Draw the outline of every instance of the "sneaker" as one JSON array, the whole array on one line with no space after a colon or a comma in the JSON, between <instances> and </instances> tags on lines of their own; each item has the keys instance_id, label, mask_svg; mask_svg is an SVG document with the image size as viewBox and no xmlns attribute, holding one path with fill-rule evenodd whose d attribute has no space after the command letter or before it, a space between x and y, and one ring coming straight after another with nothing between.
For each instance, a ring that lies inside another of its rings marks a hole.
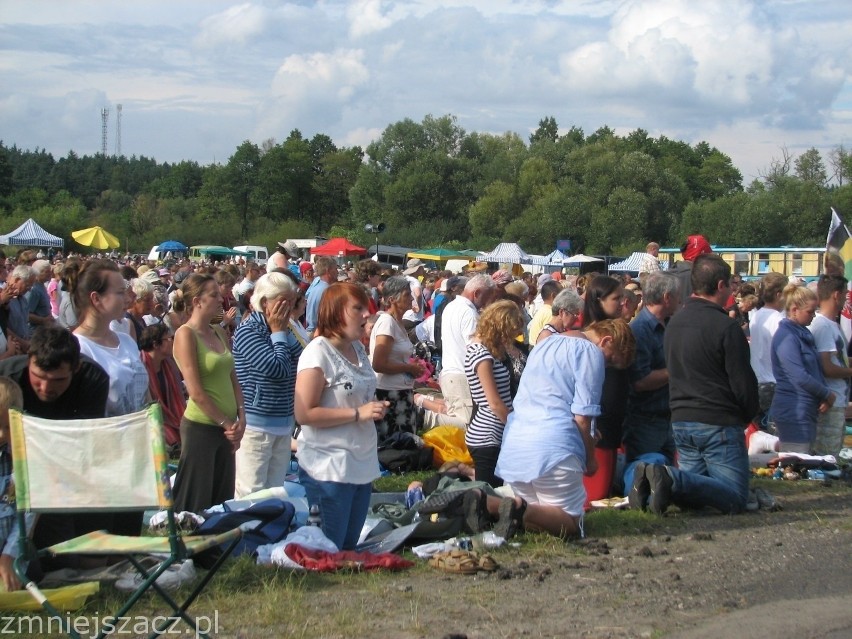
<instances>
[{"instance_id":1,"label":"sneaker","mask_svg":"<svg viewBox=\"0 0 852 639\"><path fill-rule=\"evenodd\" d=\"M446 516L455 516L461 513L461 508L465 494L469 491L463 490L456 490L431 495L417 506L417 511L422 514L429 514L440 513Z\"/></svg>"},{"instance_id":2,"label":"sneaker","mask_svg":"<svg viewBox=\"0 0 852 639\"><path fill-rule=\"evenodd\" d=\"M465 523L465 530L471 534L477 534L491 529L492 525L492 521L487 509L487 494L483 491L478 489L466 490L463 501L463 508Z\"/></svg>"},{"instance_id":3,"label":"sneaker","mask_svg":"<svg viewBox=\"0 0 852 639\"><path fill-rule=\"evenodd\" d=\"M192 559L173 565L157 578L156 583L160 588L172 592L176 590L181 586L194 580L197 576ZM139 572L132 568L114 583L116 589L127 592L133 592L141 586L145 579ZM157 571L158 565L148 568L149 572Z\"/></svg>"},{"instance_id":4,"label":"sneaker","mask_svg":"<svg viewBox=\"0 0 852 639\"><path fill-rule=\"evenodd\" d=\"M638 461L634 468L634 475L633 484L628 495L628 504L631 509L640 510L646 510L648 499L650 495L650 485L646 473L647 463Z\"/></svg>"},{"instance_id":5,"label":"sneaker","mask_svg":"<svg viewBox=\"0 0 852 639\"><path fill-rule=\"evenodd\" d=\"M658 515L664 514L671 500L671 496L673 481L665 465L653 464L647 466L645 474L650 486L650 495L648 505L648 509Z\"/></svg>"}]
</instances>

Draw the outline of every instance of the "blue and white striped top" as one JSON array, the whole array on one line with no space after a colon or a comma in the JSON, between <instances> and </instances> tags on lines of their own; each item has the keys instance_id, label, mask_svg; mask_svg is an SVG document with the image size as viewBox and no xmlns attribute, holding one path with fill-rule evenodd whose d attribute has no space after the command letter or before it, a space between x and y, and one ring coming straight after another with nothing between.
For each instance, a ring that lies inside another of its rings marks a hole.
<instances>
[{"instance_id":1,"label":"blue and white striped top","mask_svg":"<svg viewBox=\"0 0 852 639\"><path fill-rule=\"evenodd\" d=\"M244 398L247 427L277 434L294 426L294 402L296 371L302 347L289 331L271 332L265 317L262 313L254 311L236 329L233 341L233 353L236 372Z\"/></svg>"}]
</instances>

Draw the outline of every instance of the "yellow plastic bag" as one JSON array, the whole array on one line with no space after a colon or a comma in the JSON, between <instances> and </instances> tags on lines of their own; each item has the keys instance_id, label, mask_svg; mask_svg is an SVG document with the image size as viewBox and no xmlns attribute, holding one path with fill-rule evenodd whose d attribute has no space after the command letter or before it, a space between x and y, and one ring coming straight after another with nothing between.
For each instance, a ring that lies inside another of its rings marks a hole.
<instances>
[{"instance_id":1,"label":"yellow plastic bag","mask_svg":"<svg viewBox=\"0 0 852 639\"><path fill-rule=\"evenodd\" d=\"M99 582L95 581L61 587L53 589L43 589L42 593L47 597L48 601L61 611L73 611L82 607L87 598L99 590ZM0 611L43 611L42 607L27 590L0 593Z\"/></svg>"},{"instance_id":2,"label":"yellow plastic bag","mask_svg":"<svg viewBox=\"0 0 852 639\"><path fill-rule=\"evenodd\" d=\"M473 461L466 445L464 437L465 433L464 429L450 425L436 427L426 432L422 437L426 444L434 448L433 463L436 468L449 461L457 461L472 465Z\"/></svg>"}]
</instances>

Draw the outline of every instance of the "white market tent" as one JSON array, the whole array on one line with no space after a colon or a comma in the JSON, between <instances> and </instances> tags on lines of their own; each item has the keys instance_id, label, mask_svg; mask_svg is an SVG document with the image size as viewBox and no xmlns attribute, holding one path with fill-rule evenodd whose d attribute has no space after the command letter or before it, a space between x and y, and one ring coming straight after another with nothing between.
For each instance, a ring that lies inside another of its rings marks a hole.
<instances>
[{"instance_id":1,"label":"white market tent","mask_svg":"<svg viewBox=\"0 0 852 639\"><path fill-rule=\"evenodd\" d=\"M568 257L558 249L557 249L552 252L544 256L548 263L556 265L557 264L561 266Z\"/></svg>"},{"instance_id":2,"label":"white market tent","mask_svg":"<svg viewBox=\"0 0 852 639\"><path fill-rule=\"evenodd\" d=\"M32 218L30 218L13 231L7 234L0 235L0 244L6 245L29 246L36 246L62 248L65 242L60 238L51 234L38 225Z\"/></svg>"},{"instance_id":3,"label":"white market tent","mask_svg":"<svg viewBox=\"0 0 852 639\"><path fill-rule=\"evenodd\" d=\"M624 260L614 263L609 266L609 271L632 272L638 272L646 253L639 251L632 254Z\"/></svg>"},{"instance_id":4,"label":"white market tent","mask_svg":"<svg viewBox=\"0 0 852 639\"><path fill-rule=\"evenodd\" d=\"M563 262L566 265L572 265L589 263L594 262L601 262L605 261L601 258L599 258L582 254L577 254L570 257L566 257Z\"/></svg>"},{"instance_id":5,"label":"white market tent","mask_svg":"<svg viewBox=\"0 0 852 639\"><path fill-rule=\"evenodd\" d=\"M501 243L490 252L480 255L476 260L483 262L490 262L520 264L529 264L546 265L550 263L546 257L527 254L517 243Z\"/></svg>"}]
</instances>

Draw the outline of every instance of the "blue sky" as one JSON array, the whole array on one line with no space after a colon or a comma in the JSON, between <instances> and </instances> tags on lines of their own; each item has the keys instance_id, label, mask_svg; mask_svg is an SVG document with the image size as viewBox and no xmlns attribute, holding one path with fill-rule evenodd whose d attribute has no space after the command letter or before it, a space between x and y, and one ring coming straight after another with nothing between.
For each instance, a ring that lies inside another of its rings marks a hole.
<instances>
[{"instance_id":1,"label":"blue sky","mask_svg":"<svg viewBox=\"0 0 852 639\"><path fill-rule=\"evenodd\" d=\"M852 3L847 0L582 0L559 2L545 0L407 1L368 0L307 2L191 0L27 0L0 0L0 140L26 149L43 148L57 156L98 153L101 146L101 108L110 107L108 152L115 151L115 105L122 104L122 153L171 162L189 159L205 164L226 161L242 141L282 140L296 127L307 137L324 132L339 145L368 144L389 124L405 118L454 114L464 130L499 134L511 130L526 139L544 116L554 116L563 131L576 124L588 134L605 124L623 134L638 128L693 144L705 140L729 154L748 182L762 173L785 146L794 156L813 146L826 153L841 144L852 150Z\"/></svg>"}]
</instances>

